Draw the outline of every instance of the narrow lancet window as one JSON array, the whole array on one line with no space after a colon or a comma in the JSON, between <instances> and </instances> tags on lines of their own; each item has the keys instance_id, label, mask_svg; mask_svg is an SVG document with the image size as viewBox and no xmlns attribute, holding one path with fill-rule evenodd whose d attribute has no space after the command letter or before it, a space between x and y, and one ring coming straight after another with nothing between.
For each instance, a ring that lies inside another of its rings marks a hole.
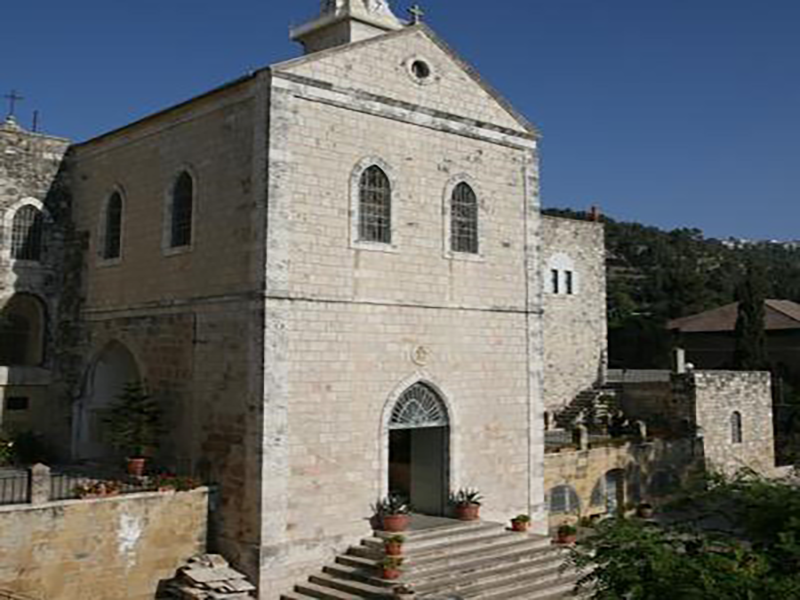
<instances>
[{"instance_id":1,"label":"narrow lancet window","mask_svg":"<svg viewBox=\"0 0 800 600\"><path fill-rule=\"evenodd\" d=\"M43 219L42 214L35 206L25 205L17 211L12 221L11 254L12 259L32 261L40 261L42 252L43 226Z\"/></svg>"},{"instance_id":2,"label":"narrow lancet window","mask_svg":"<svg viewBox=\"0 0 800 600\"><path fill-rule=\"evenodd\" d=\"M462 182L457 185L453 191L451 202L451 251L477 254L479 250L478 225L478 207L477 198L472 188L467 184Z\"/></svg>"},{"instance_id":3,"label":"narrow lancet window","mask_svg":"<svg viewBox=\"0 0 800 600\"><path fill-rule=\"evenodd\" d=\"M171 208L170 246L174 248L188 246L192 244L192 231L194 195L194 183L191 176L185 171L179 175L173 188Z\"/></svg>"},{"instance_id":4,"label":"narrow lancet window","mask_svg":"<svg viewBox=\"0 0 800 600\"><path fill-rule=\"evenodd\" d=\"M109 198L106 208L103 253L103 259L110 260L120 258L121 254L122 218L123 204L121 195L116 192Z\"/></svg>"},{"instance_id":5,"label":"narrow lancet window","mask_svg":"<svg viewBox=\"0 0 800 600\"><path fill-rule=\"evenodd\" d=\"M391 186L389 180L384 171L377 166L373 165L365 170L361 175L359 189L359 204L358 237L359 241L374 242L392 244Z\"/></svg>"}]
</instances>

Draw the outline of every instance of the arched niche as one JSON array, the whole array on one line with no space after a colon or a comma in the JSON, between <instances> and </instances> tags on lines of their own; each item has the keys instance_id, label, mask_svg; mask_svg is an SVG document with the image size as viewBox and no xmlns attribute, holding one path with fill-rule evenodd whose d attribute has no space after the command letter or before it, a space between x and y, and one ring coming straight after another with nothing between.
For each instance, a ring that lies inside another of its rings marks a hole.
<instances>
[{"instance_id":1,"label":"arched niche","mask_svg":"<svg viewBox=\"0 0 800 600\"><path fill-rule=\"evenodd\" d=\"M126 346L119 342L113 341L104 347L91 363L88 371L84 396L77 405L77 409L74 421L75 425L73 439L75 457L79 459L100 460L113 457L115 452L106 439L106 426L104 422L110 406L116 402L127 384L142 384L141 372L134 356Z\"/></svg>"}]
</instances>

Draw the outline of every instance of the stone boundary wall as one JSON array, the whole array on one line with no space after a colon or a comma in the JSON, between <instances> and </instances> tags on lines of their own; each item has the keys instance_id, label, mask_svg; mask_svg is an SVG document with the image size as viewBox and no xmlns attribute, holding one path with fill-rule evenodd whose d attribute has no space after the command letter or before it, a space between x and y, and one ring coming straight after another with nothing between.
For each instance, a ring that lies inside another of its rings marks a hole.
<instances>
[{"instance_id":1,"label":"stone boundary wall","mask_svg":"<svg viewBox=\"0 0 800 600\"><path fill-rule=\"evenodd\" d=\"M0 507L0 589L49 600L153 600L159 580L171 578L184 560L206 550L207 519L209 496L207 487L188 492L145 493L95 499L56 502L39 505L21 505Z\"/></svg>"}]
</instances>

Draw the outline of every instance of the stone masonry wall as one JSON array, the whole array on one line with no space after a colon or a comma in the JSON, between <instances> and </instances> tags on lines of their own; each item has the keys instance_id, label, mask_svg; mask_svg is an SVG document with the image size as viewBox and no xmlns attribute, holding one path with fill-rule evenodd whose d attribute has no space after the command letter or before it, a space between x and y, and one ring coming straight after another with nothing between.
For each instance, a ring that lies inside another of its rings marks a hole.
<instances>
[{"instance_id":1,"label":"stone masonry wall","mask_svg":"<svg viewBox=\"0 0 800 600\"><path fill-rule=\"evenodd\" d=\"M62 196L54 192L54 184L61 175L63 157L69 144L67 140L24 130L12 119L0 124L0 309L4 306L15 293L27 293L36 296L45 308L44 364L33 367L14 367L7 370L0 385L0 424L4 423L5 397L28 397L30 409L17 411L6 424L6 428L46 435L52 445L63 449L69 439L60 425L68 418L69 403L60 396L48 397L56 350L55 343L59 332L56 326L60 303L59 272L63 265L64 232L65 218L69 209ZM41 262L17 261L11 259L11 244L12 222L17 210L28 203L44 209L45 219L43 254Z\"/></svg>"},{"instance_id":2,"label":"stone masonry wall","mask_svg":"<svg viewBox=\"0 0 800 600\"><path fill-rule=\"evenodd\" d=\"M546 526L542 481L543 460L538 277L538 168L534 136L477 86L445 52L419 29L413 29L274 67L272 77L267 298L265 451L271 486L265 486L262 585L264 598L275 598L343 548L369 532L370 504L387 491L388 418L398 396L418 380L430 383L442 393L450 418L449 487L476 486L486 498L484 517L503 520L521 512L532 513L537 531ZM392 184L392 244L383 246L360 244L353 232L359 168L374 161L383 167ZM448 249L447 205L450 191L457 181L468 181L479 200L479 254L454 256ZM422 86L403 67L411 56L425 57L436 75ZM490 121L485 127L467 119Z\"/></svg>"},{"instance_id":3,"label":"stone masonry wall","mask_svg":"<svg viewBox=\"0 0 800 600\"><path fill-rule=\"evenodd\" d=\"M541 264L544 287L544 393L547 410L556 410L570 403L580 391L590 387L601 379L607 355L606 291L604 229L600 223L542 216L542 257ZM565 265L573 271L573 294L567 294L563 274L560 281L559 294L553 293L551 282L551 271L554 267L563 273Z\"/></svg>"},{"instance_id":4,"label":"stone masonry wall","mask_svg":"<svg viewBox=\"0 0 800 600\"><path fill-rule=\"evenodd\" d=\"M658 439L645 443L629 443L619 446L602 446L580 451L566 450L556 453L547 453L545 461L545 484L549 495L555 486L569 485L578 496L580 507L578 512L570 514L550 512L550 526L555 527L567 520L574 520L578 517L605 514L605 475L613 471L621 472L624 478L622 493L624 503L635 503L641 501L656 501L658 497L671 491L665 483L680 484L697 465L702 453L699 446L689 439L668 441Z\"/></svg>"},{"instance_id":5,"label":"stone masonry wall","mask_svg":"<svg viewBox=\"0 0 800 600\"><path fill-rule=\"evenodd\" d=\"M159 580L170 578L185 559L206 550L206 523L208 507L208 492L204 488L190 492L170 493L149 493L98 499L55 502L36 506L25 505L0 507L0 588L38 598L65 600L153 600Z\"/></svg>"},{"instance_id":6,"label":"stone masonry wall","mask_svg":"<svg viewBox=\"0 0 800 600\"><path fill-rule=\"evenodd\" d=\"M212 517L212 544L238 568L257 576L259 559L262 429L263 317L264 189L258 176L263 170L263 120L256 124L259 111L250 80L243 80L172 109L75 147L71 159L76 228L89 239L85 256L83 372L91 375L93 363L110 341L121 342L133 355L150 391L166 408L169 431L160 450L160 460L184 472L194 472L220 486L219 504ZM165 248L166 208L176 176L185 168L194 179L192 246L178 249ZM105 262L100 254L104 203L115 190L123 196L122 258ZM79 405L83 391L75 390Z\"/></svg>"},{"instance_id":7,"label":"stone masonry wall","mask_svg":"<svg viewBox=\"0 0 800 600\"><path fill-rule=\"evenodd\" d=\"M693 385L698 426L702 433L706 459L709 465L730 474L745 466L765 474L773 473L775 466L773 420L772 411L771 381L770 374L765 372L700 371L690 375ZM732 414L737 411L742 417L742 443L734 443L732 433Z\"/></svg>"}]
</instances>

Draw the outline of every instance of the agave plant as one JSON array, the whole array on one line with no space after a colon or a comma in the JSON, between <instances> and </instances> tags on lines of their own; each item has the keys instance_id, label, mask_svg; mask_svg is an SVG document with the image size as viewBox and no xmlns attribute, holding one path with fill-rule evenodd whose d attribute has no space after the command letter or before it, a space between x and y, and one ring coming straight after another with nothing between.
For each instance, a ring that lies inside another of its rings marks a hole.
<instances>
[{"instance_id":1,"label":"agave plant","mask_svg":"<svg viewBox=\"0 0 800 600\"><path fill-rule=\"evenodd\" d=\"M381 517L393 515L406 515L410 513L412 509L405 497L395 494L390 494L390 495L377 501L373 508L375 514Z\"/></svg>"},{"instance_id":2,"label":"agave plant","mask_svg":"<svg viewBox=\"0 0 800 600\"><path fill-rule=\"evenodd\" d=\"M477 489L467 488L462 488L451 496L451 502L457 506L480 506L483 498L479 491Z\"/></svg>"}]
</instances>

